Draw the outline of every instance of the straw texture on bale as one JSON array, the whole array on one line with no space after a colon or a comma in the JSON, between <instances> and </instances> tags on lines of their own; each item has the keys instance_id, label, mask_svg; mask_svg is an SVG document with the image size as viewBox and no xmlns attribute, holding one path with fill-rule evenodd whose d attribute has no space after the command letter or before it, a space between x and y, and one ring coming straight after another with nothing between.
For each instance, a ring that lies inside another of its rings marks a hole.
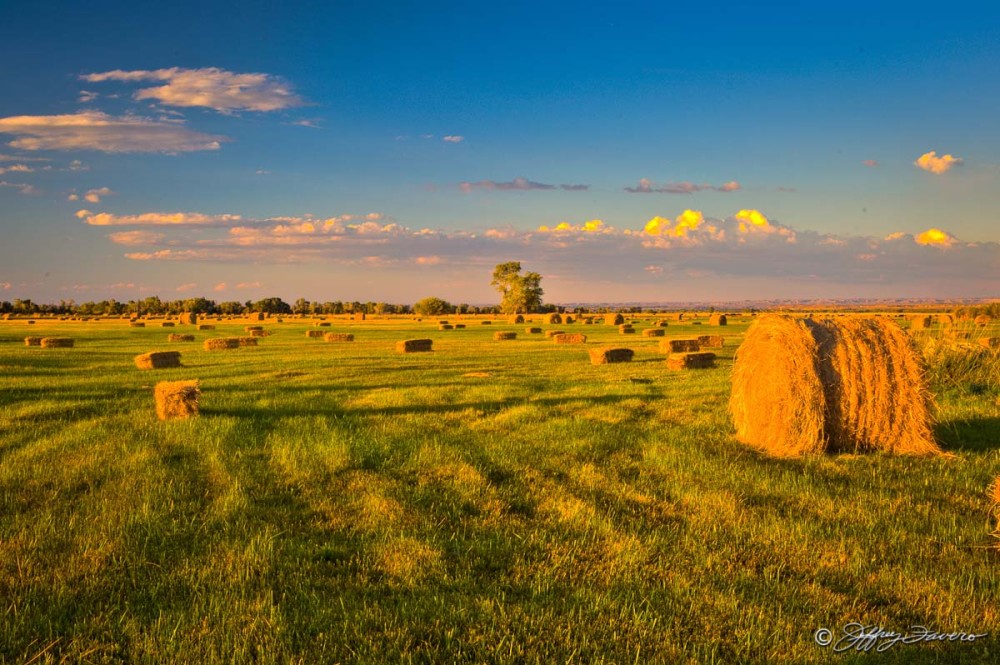
<instances>
[{"instance_id":1,"label":"straw texture on bale","mask_svg":"<svg viewBox=\"0 0 1000 665\"><path fill-rule=\"evenodd\" d=\"M524 315L518 314L508 318L508 323L513 325L522 324L525 322Z\"/></svg>"},{"instance_id":2,"label":"straw texture on bale","mask_svg":"<svg viewBox=\"0 0 1000 665\"><path fill-rule=\"evenodd\" d=\"M525 333L530 334L540 334L543 332L542 328L538 327L527 327L529 328L525 328Z\"/></svg>"},{"instance_id":3,"label":"straw texture on bale","mask_svg":"<svg viewBox=\"0 0 1000 665\"><path fill-rule=\"evenodd\" d=\"M565 334L565 331L559 330L550 330L545 332L546 337L551 338L552 338L558 335Z\"/></svg>"},{"instance_id":4,"label":"straw texture on bale","mask_svg":"<svg viewBox=\"0 0 1000 665\"><path fill-rule=\"evenodd\" d=\"M698 339L692 338L675 338L673 339L664 339L659 342L659 348L660 352L672 353L695 352L700 351L700 344Z\"/></svg>"},{"instance_id":5,"label":"straw texture on bale","mask_svg":"<svg viewBox=\"0 0 1000 665\"><path fill-rule=\"evenodd\" d=\"M634 334L635 330L631 324L626 324L618 326L619 334Z\"/></svg>"},{"instance_id":6,"label":"straw texture on bale","mask_svg":"<svg viewBox=\"0 0 1000 665\"><path fill-rule=\"evenodd\" d=\"M665 331L660 328L650 328L643 331L643 336L648 337L662 337L665 335Z\"/></svg>"},{"instance_id":7,"label":"straw texture on bale","mask_svg":"<svg viewBox=\"0 0 1000 665\"><path fill-rule=\"evenodd\" d=\"M608 347L592 349L589 352L591 364L596 365L629 362L632 360L634 354L633 349Z\"/></svg>"},{"instance_id":8,"label":"straw texture on bale","mask_svg":"<svg viewBox=\"0 0 1000 665\"><path fill-rule=\"evenodd\" d=\"M258 339L255 337L238 337L239 347L254 347L258 346Z\"/></svg>"},{"instance_id":9,"label":"straw texture on bale","mask_svg":"<svg viewBox=\"0 0 1000 665\"><path fill-rule=\"evenodd\" d=\"M604 321L606 325L611 325L618 326L624 324L624 317L620 314L609 314L605 316Z\"/></svg>"},{"instance_id":10,"label":"straw texture on bale","mask_svg":"<svg viewBox=\"0 0 1000 665\"><path fill-rule=\"evenodd\" d=\"M181 354L177 351L160 351L156 352L150 352L135 356L134 361L137 368L145 370L151 369L172 368L181 366L180 360Z\"/></svg>"},{"instance_id":11,"label":"straw texture on bale","mask_svg":"<svg viewBox=\"0 0 1000 665\"><path fill-rule=\"evenodd\" d=\"M209 324L199 324L197 328L199 330L213 330L215 329L215 325Z\"/></svg>"},{"instance_id":12,"label":"straw texture on bale","mask_svg":"<svg viewBox=\"0 0 1000 665\"><path fill-rule=\"evenodd\" d=\"M711 325L726 326L728 322L727 316L724 314L712 314L709 319L709 324Z\"/></svg>"},{"instance_id":13,"label":"straw texture on bale","mask_svg":"<svg viewBox=\"0 0 1000 665\"><path fill-rule=\"evenodd\" d=\"M74 340L70 338L50 337L52 338L42 338L39 345L43 348L72 348L74 345Z\"/></svg>"},{"instance_id":14,"label":"straw texture on bale","mask_svg":"<svg viewBox=\"0 0 1000 665\"><path fill-rule=\"evenodd\" d=\"M306 337L313 338L320 338L324 336L324 332L319 330L307 330L305 333Z\"/></svg>"},{"instance_id":15,"label":"straw texture on bale","mask_svg":"<svg viewBox=\"0 0 1000 665\"><path fill-rule=\"evenodd\" d=\"M1000 349L1000 337L984 337L979 339L979 343L983 346L990 349Z\"/></svg>"},{"instance_id":16,"label":"straw texture on bale","mask_svg":"<svg viewBox=\"0 0 1000 665\"><path fill-rule=\"evenodd\" d=\"M39 337L29 336L24 339L25 346L40 346L43 338Z\"/></svg>"},{"instance_id":17,"label":"straw texture on bale","mask_svg":"<svg viewBox=\"0 0 1000 665\"><path fill-rule=\"evenodd\" d=\"M842 318L822 321L798 320L782 315L762 315L752 324L736 354L729 408L740 440L771 455L787 457L831 451L861 452L874 450L900 454L940 453L931 433L930 403L919 354L903 331L889 319Z\"/></svg>"},{"instance_id":18,"label":"straw texture on bale","mask_svg":"<svg viewBox=\"0 0 1000 665\"><path fill-rule=\"evenodd\" d=\"M238 348L240 345L240 338L231 337L229 338L214 338L205 340L203 345L205 350L221 350Z\"/></svg>"},{"instance_id":19,"label":"straw texture on bale","mask_svg":"<svg viewBox=\"0 0 1000 665\"><path fill-rule=\"evenodd\" d=\"M186 312L180 314L178 318L180 323L184 325L197 325L197 314L193 312Z\"/></svg>"},{"instance_id":20,"label":"straw texture on bale","mask_svg":"<svg viewBox=\"0 0 1000 665\"><path fill-rule=\"evenodd\" d=\"M349 333L326 333L324 336L324 340L327 342L354 342L354 335Z\"/></svg>"},{"instance_id":21,"label":"straw texture on bale","mask_svg":"<svg viewBox=\"0 0 1000 665\"><path fill-rule=\"evenodd\" d=\"M916 316L911 321L911 329L926 329L931 327L932 322L932 318L929 316Z\"/></svg>"},{"instance_id":22,"label":"straw texture on bale","mask_svg":"<svg viewBox=\"0 0 1000 665\"><path fill-rule=\"evenodd\" d=\"M194 335L188 334L178 334L172 333L168 335L168 341L173 342L188 342L195 341Z\"/></svg>"},{"instance_id":23,"label":"straw texture on bale","mask_svg":"<svg viewBox=\"0 0 1000 665\"><path fill-rule=\"evenodd\" d=\"M432 351L432 340L428 339L411 339L397 342L395 347L397 352L403 353L424 352L428 352Z\"/></svg>"},{"instance_id":24,"label":"straw texture on bale","mask_svg":"<svg viewBox=\"0 0 1000 665\"><path fill-rule=\"evenodd\" d=\"M143 328L145 327L145 323L143 322L130 322L130 327L139 328Z\"/></svg>"},{"instance_id":25,"label":"straw texture on bale","mask_svg":"<svg viewBox=\"0 0 1000 665\"><path fill-rule=\"evenodd\" d=\"M175 323L168 321L166 321L161 323L161 327L175 327Z\"/></svg>"},{"instance_id":26,"label":"straw texture on bale","mask_svg":"<svg viewBox=\"0 0 1000 665\"><path fill-rule=\"evenodd\" d=\"M564 333L552 337L553 341L558 344L581 344L586 343L587 336L581 333Z\"/></svg>"},{"instance_id":27,"label":"straw texture on bale","mask_svg":"<svg viewBox=\"0 0 1000 665\"><path fill-rule=\"evenodd\" d=\"M668 369L675 370L714 368L716 355L710 352L689 352L685 353L673 354L668 358L666 362Z\"/></svg>"},{"instance_id":28,"label":"straw texture on bale","mask_svg":"<svg viewBox=\"0 0 1000 665\"><path fill-rule=\"evenodd\" d=\"M185 381L160 382L155 385L154 393L157 415L160 420L180 419L198 416L198 403L200 391L197 380Z\"/></svg>"},{"instance_id":29,"label":"straw texture on bale","mask_svg":"<svg viewBox=\"0 0 1000 665\"><path fill-rule=\"evenodd\" d=\"M494 333L493 340L498 341L511 340L516 339L516 332L508 331L498 331Z\"/></svg>"},{"instance_id":30,"label":"straw texture on bale","mask_svg":"<svg viewBox=\"0 0 1000 665\"><path fill-rule=\"evenodd\" d=\"M365 321L366 319L366 313L364 312L355 312L353 315L353 320L358 321Z\"/></svg>"},{"instance_id":31,"label":"straw texture on bale","mask_svg":"<svg viewBox=\"0 0 1000 665\"><path fill-rule=\"evenodd\" d=\"M546 325L556 325L562 323L562 316L558 313L550 313L543 316L543 323Z\"/></svg>"},{"instance_id":32,"label":"straw texture on bale","mask_svg":"<svg viewBox=\"0 0 1000 665\"><path fill-rule=\"evenodd\" d=\"M974 320L974 325L982 327L989 325L992 320L990 316L985 314L977 316Z\"/></svg>"},{"instance_id":33,"label":"straw texture on bale","mask_svg":"<svg viewBox=\"0 0 1000 665\"><path fill-rule=\"evenodd\" d=\"M723 348L724 344L724 337L720 335L702 335L697 338L700 348Z\"/></svg>"}]
</instances>

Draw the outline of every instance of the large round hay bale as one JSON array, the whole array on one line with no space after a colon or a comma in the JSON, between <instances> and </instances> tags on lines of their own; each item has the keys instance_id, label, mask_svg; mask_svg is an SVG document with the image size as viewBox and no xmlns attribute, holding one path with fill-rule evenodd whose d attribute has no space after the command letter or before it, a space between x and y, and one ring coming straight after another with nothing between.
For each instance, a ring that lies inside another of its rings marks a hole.
<instances>
[{"instance_id":1,"label":"large round hay bale","mask_svg":"<svg viewBox=\"0 0 1000 665\"><path fill-rule=\"evenodd\" d=\"M604 321L606 325L619 326L624 324L624 317L620 314L609 314L605 316Z\"/></svg>"},{"instance_id":2,"label":"large round hay bale","mask_svg":"<svg viewBox=\"0 0 1000 665\"><path fill-rule=\"evenodd\" d=\"M525 322L524 316L520 314L516 314L508 318L508 323L513 325L522 324Z\"/></svg>"},{"instance_id":3,"label":"large round hay bale","mask_svg":"<svg viewBox=\"0 0 1000 665\"><path fill-rule=\"evenodd\" d=\"M712 314L709 319L709 325L726 326L728 322L726 314Z\"/></svg>"},{"instance_id":4,"label":"large round hay bale","mask_svg":"<svg viewBox=\"0 0 1000 665\"><path fill-rule=\"evenodd\" d=\"M875 450L900 454L924 454L941 452L932 437L929 399L918 352L901 329L888 319L843 318L823 321L798 320L782 315L762 315L752 324L735 356L730 409L739 439L772 455L787 457L831 451L861 452Z\"/></svg>"},{"instance_id":5,"label":"large round hay bale","mask_svg":"<svg viewBox=\"0 0 1000 665\"><path fill-rule=\"evenodd\" d=\"M185 312L180 314L178 318L180 324L185 325L196 325L198 318L196 313L192 312Z\"/></svg>"},{"instance_id":6,"label":"large round hay bale","mask_svg":"<svg viewBox=\"0 0 1000 665\"><path fill-rule=\"evenodd\" d=\"M992 319L989 315L983 314L975 317L974 321L974 325L981 327L985 327L991 323Z\"/></svg>"},{"instance_id":7,"label":"large round hay bale","mask_svg":"<svg viewBox=\"0 0 1000 665\"><path fill-rule=\"evenodd\" d=\"M544 315L543 319L543 323L547 325L557 325L562 323L562 316L558 313L550 313Z\"/></svg>"}]
</instances>

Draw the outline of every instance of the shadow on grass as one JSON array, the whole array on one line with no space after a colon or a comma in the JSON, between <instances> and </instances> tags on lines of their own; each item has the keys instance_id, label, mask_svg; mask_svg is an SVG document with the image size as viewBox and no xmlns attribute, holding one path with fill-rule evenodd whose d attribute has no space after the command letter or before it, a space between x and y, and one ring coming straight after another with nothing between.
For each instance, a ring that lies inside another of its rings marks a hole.
<instances>
[{"instance_id":1,"label":"shadow on grass","mask_svg":"<svg viewBox=\"0 0 1000 665\"><path fill-rule=\"evenodd\" d=\"M935 428L935 436L946 451L983 452L1000 449L1000 417L972 418L960 420L954 420L938 423Z\"/></svg>"}]
</instances>

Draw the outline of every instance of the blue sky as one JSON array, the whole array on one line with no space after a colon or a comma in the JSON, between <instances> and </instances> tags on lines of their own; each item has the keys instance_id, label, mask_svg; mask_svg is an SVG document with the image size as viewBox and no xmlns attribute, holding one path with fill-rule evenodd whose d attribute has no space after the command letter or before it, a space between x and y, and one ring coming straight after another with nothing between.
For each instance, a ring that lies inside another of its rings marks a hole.
<instances>
[{"instance_id":1,"label":"blue sky","mask_svg":"<svg viewBox=\"0 0 1000 665\"><path fill-rule=\"evenodd\" d=\"M1000 104L1000 11L985 3L891 7L854 3L806 7L795 4L555 3L298 3L290 9L258 3L137 7L130 3L66 4L60 12L39 3L7 2L0 34L0 210L0 299L127 299L142 295L246 300L269 296L408 302L433 294L457 302L492 302L489 278L493 264L514 259L542 273L547 301L729 299L795 297L1000 296L1000 234L993 219L1000 204L1000 133L994 127Z\"/></svg>"}]
</instances>

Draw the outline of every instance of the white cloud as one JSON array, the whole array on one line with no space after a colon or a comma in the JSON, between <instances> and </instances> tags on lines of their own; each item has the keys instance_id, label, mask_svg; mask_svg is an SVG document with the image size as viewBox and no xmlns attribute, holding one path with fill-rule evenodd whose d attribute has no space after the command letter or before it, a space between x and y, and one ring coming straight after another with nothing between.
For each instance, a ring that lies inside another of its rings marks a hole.
<instances>
[{"instance_id":1,"label":"white cloud","mask_svg":"<svg viewBox=\"0 0 1000 665\"><path fill-rule=\"evenodd\" d=\"M464 137L459 135L447 135L442 137L442 141L452 143L460 143L464 141Z\"/></svg>"},{"instance_id":2,"label":"white cloud","mask_svg":"<svg viewBox=\"0 0 1000 665\"><path fill-rule=\"evenodd\" d=\"M91 91L81 90L79 94L78 101L81 103L88 103L95 100L99 97L99 93Z\"/></svg>"},{"instance_id":3,"label":"white cloud","mask_svg":"<svg viewBox=\"0 0 1000 665\"><path fill-rule=\"evenodd\" d=\"M44 116L15 116L0 118L0 134L10 134L16 137L9 146L26 150L90 150L112 153L147 152L176 153L190 151L217 150L226 138L193 131L177 123L170 123L129 115L116 117L97 111L82 111L75 114ZM83 164L71 165L71 170L82 170Z\"/></svg>"},{"instance_id":4,"label":"white cloud","mask_svg":"<svg viewBox=\"0 0 1000 665\"><path fill-rule=\"evenodd\" d=\"M167 69L123 71L119 70L83 75L82 80L97 83L111 81L134 83L151 81L164 83L158 86L141 88L132 95L137 100L153 100L165 105L179 107L202 107L225 113L237 111L253 111L268 112L299 106L303 103L288 84L277 77L263 73L236 73L218 68L189 69L175 67Z\"/></svg>"},{"instance_id":5,"label":"white cloud","mask_svg":"<svg viewBox=\"0 0 1000 665\"><path fill-rule=\"evenodd\" d=\"M913 164L917 167L934 174L942 174L948 171L953 167L962 165L964 160L948 154L938 157L935 151L930 151L920 156Z\"/></svg>"}]
</instances>

